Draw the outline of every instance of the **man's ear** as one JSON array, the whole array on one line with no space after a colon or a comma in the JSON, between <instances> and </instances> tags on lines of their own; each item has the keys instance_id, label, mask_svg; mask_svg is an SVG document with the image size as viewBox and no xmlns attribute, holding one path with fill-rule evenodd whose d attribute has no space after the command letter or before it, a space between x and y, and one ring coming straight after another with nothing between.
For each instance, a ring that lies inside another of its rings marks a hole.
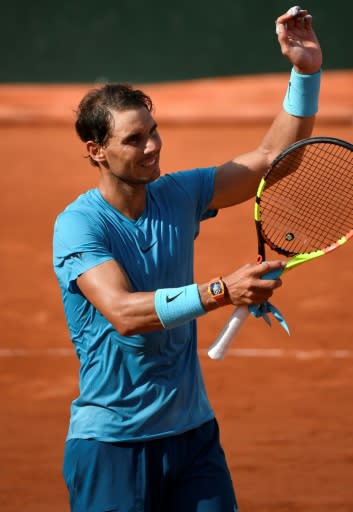
<instances>
[{"instance_id":1,"label":"man's ear","mask_svg":"<svg viewBox=\"0 0 353 512\"><path fill-rule=\"evenodd\" d=\"M96 143L93 141L87 141L86 146L88 153L92 160L93 160L99 164L104 162L105 160L105 155L104 148L100 145Z\"/></svg>"}]
</instances>

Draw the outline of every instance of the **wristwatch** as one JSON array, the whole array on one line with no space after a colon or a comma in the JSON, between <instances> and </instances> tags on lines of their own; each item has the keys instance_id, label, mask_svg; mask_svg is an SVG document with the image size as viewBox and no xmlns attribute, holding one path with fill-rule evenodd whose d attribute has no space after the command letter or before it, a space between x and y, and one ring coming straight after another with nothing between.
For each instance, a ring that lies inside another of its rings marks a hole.
<instances>
[{"instance_id":1,"label":"wristwatch","mask_svg":"<svg viewBox=\"0 0 353 512\"><path fill-rule=\"evenodd\" d=\"M211 280L208 285L208 294L219 303L223 303L225 299L225 286L222 277L218 277Z\"/></svg>"}]
</instances>

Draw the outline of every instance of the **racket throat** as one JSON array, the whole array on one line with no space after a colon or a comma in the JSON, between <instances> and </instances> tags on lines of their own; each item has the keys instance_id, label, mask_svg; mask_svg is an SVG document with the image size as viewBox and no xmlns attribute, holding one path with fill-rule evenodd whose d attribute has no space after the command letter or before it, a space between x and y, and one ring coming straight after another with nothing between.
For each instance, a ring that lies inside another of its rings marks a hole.
<instances>
[{"instance_id":1,"label":"racket throat","mask_svg":"<svg viewBox=\"0 0 353 512\"><path fill-rule=\"evenodd\" d=\"M264 245L261 229L261 222L257 221L255 223L257 232L258 246L257 263L260 264L264 261L265 261L265 243Z\"/></svg>"}]
</instances>

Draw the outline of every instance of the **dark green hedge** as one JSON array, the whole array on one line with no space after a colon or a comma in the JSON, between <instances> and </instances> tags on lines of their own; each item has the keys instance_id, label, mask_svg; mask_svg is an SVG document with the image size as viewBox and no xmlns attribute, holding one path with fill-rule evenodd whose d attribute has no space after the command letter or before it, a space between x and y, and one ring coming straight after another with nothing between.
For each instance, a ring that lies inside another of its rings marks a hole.
<instances>
[{"instance_id":1,"label":"dark green hedge","mask_svg":"<svg viewBox=\"0 0 353 512\"><path fill-rule=\"evenodd\" d=\"M288 69L288 64L280 54L274 30L274 18L292 5L279 1L196 0L180 1L106 0L102 2L90 0L78 0L51 2L47 0L37 0L33 2L18 0L12 4L8 3L1 8L2 28L0 35L0 49L1 55L0 82L49 82L63 83L113 81L141 83L220 76L284 71ZM314 17L314 23L324 51L326 69L353 68L353 42L352 34L353 2L349 0L342 1L316 0L307 5Z\"/></svg>"}]
</instances>

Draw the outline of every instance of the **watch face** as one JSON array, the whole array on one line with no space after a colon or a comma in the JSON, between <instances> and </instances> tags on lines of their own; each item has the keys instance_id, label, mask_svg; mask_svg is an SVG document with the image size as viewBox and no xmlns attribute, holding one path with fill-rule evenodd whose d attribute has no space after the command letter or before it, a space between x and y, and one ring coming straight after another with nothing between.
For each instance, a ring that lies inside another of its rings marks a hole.
<instances>
[{"instance_id":1,"label":"watch face","mask_svg":"<svg viewBox=\"0 0 353 512\"><path fill-rule=\"evenodd\" d=\"M213 283L212 283L210 287L212 295L219 295L223 293L223 291L221 283L218 281Z\"/></svg>"}]
</instances>

